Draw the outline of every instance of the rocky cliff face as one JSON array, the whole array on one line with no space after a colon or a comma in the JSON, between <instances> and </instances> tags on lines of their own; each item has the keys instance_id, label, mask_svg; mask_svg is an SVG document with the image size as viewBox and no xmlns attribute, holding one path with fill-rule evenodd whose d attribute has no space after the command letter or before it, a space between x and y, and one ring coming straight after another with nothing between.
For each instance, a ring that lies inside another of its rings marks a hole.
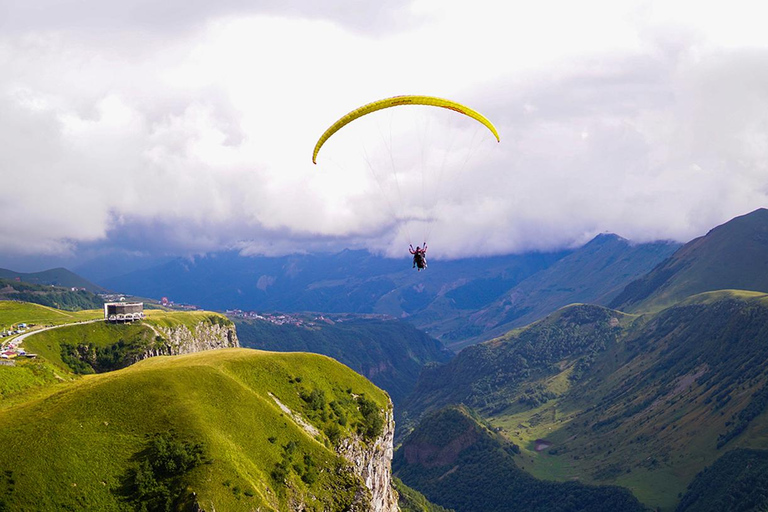
<instances>
[{"instance_id":1,"label":"rocky cliff face","mask_svg":"<svg viewBox=\"0 0 768 512\"><path fill-rule=\"evenodd\" d=\"M394 425L393 410L390 402L390 407L386 412L386 418L384 430L374 443L368 445L360 439L349 438L343 440L337 448L337 452L351 463L355 472L363 481L371 493L370 512L399 512L397 495L392 486L391 462L393 455Z\"/></svg>"},{"instance_id":2,"label":"rocky cliff face","mask_svg":"<svg viewBox=\"0 0 768 512\"><path fill-rule=\"evenodd\" d=\"M163 338L164 343L147 349L142 355L141 359L162 355L177 355L223 348L231 348L240 346L234 325L223 325L201 322L194 326L194 332L184 325L175 328L153 327L157 335Z\"/></svg>"},{"instance_id":3,"label":"rocky cliff face","mask_svg":"<svg viewBox=\"0 0 768 512\"><path fill-rule=\"evenodd\" d=\"M342 439L335 451L351 464L353 473L363 481L367 492L359 492L351 512L399 512L398 497L392 485L391 463L393 458L394 424L393 406L390 400L389 406L385 414L385 424L381 435L372 444L365 443L361 437L357 436ZM314 437L320 434L318 430L281 402L275 396L270 394L271 398L275 401L282 411L290 417L310 435ZM303 505L300 504L290 510L303 510Z\"/></svg>"}]
</instances>

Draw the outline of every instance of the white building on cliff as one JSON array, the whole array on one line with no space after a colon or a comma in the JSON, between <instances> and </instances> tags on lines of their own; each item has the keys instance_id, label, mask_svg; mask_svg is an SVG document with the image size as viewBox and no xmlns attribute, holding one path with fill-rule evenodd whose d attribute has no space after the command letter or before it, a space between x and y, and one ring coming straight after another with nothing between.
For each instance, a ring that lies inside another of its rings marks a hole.
<instances>
[{"instance_id":1,"label":"white building on cliff","mask_svg":"<svg viewBox=\"0 0 768 512\"><path fill-rule=\"evenodd\" d=\"M104 304L104 317L107 322L114 323L120 323L131 322L135 320L140 320L144 318L143 307L143 303L141 302L136 303L120 302L109 302Z\"/></svg>"}]
</instances>

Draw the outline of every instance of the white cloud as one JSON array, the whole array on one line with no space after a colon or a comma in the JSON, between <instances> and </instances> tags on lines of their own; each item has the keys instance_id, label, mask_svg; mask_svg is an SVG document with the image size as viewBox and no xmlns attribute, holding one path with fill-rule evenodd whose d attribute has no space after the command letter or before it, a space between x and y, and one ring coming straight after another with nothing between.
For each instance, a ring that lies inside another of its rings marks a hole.
<instances>
[{"instance_id":1,"label":"white cloud","mask_svg":"<svg viewBox=\"0 0 768 512\"><path fill-rule=\"evenodd\" d=\"M0 162L0 247L12 254L69 253L83 244L103 242L167 252L203 252L231 246L272 253L340 246L365 247L393 255L428 232L434 257L556 248L579 243L600 232L613 231L633 240L671 238L684 241L733 216L764 205L768 191L768 97L763 63L768 55L768 38L758 21L759 3L743 2L715 7L685 2L560 2L517 3L419 1L384 9L341 1L320 8L308 2L166 4L94 2L88 3L0 2L5 21L0 41ZM501 145L455 113L384 113L339 131L323 148L317 167L310 160L316 139L333 120L367 101L405 92L451 97L484 112L500 129ZM432 161L435 176L422 178L421 161ZM390 139L399 173L391 174ZM367 168L369 161L382 173L378 182ZM481 140L465 165L466 149Z\"/></svg>"}]
</instances>

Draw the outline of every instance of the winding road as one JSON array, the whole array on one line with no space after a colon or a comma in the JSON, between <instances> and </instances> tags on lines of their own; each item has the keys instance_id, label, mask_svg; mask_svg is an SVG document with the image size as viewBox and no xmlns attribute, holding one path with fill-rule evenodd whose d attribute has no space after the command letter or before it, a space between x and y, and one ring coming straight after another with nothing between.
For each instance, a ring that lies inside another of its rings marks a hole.
<instances>
[{"instance_id":1,"label":"winding road","mask_svg":"<svg viewBox=\"0 0 768 512\"><path fill-rule=\"evenodd\" d=\"M75 325L86 324L106 321L103 319L93 319L95 320L90 320L68 323L45 327L29 331L15 337L7 340L2 343L2 350L7 350L7 345L13 342L17 347L28 337L41 332L58 328Z\"/></svg>"}]
</instances>

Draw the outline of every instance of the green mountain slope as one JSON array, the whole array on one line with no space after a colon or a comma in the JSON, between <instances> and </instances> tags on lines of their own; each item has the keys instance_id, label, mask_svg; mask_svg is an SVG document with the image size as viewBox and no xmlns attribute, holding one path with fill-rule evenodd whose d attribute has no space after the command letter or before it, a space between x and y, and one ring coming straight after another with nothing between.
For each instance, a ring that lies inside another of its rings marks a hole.
<instances>
[{"instance_id":1,"label":"green mountain slope","mask_svg":"<svg viewBox=\"0 0 768 512\"><path fill-rule=\"evenodd\" d=\"M529 512L625 511L629 512L646 510L627 490L616 487L587 486L576 482L560 483L537 480L518 468L514 461L515 453L520 450L481 424L464 407L448 407L427 417L408 437L397 451L393 463L393 471L406 483L420 490L432 501L453 508L458 512L482 511Z\"/></svg>"},{"instance_id":2,"label":"green mountain slope","mask_svg":"<svg viewBox=\"0 0 768 512\"><path fill-rule=\"evenodd\" d=\"M709 233L686 244L645 276L631 283L610 303L610 307L630 312L655 311L668 306L688 296L699 293L723 289L738 289L768 292L768 209L760 209L735 219L713 229Z\"/></svg>"},{"instance_id":3,"label":"green mountain slope","mask_svg":"<svg viewBox=\"0 0 768 512\"><path fill-rule=\"evenodd\" d=\"M39 285L5 279L0 279L0 300L9 300L29 302L70 311L76 311L86 309L97 309L103 306L104 300L96 294L83 290L77 290L49 285Z\"/></svg>"},{"instance_id":4,"label":"green mountain slope","mask_svg":"<svg viewBox=\"0 0 768 512\"><path fill-rule=\"evenodd\" d=\"M404 322L390 319L370 318L354 315L326 315L317 320L316 315L300 314L291 316L295 323L287 322L281 325L266 320L248 319L235 319L241 346L265 350L284 351L303 351L317 353L332 357L367 377L378 386L388 391L396 407L412 389L423 366L428 363L448 361L452 355L436 340Z\"/></svg>"},{"instance_id":5,"label":"green mountain slope","mask_svg":"<svg viewBox=\"0 0 768 512\"><path fill-rule=\"evenodd\" d=\"M170 503L173 508L198 504L206 510L285 510L301 506L308 510L340 510L363 506L369 496L360 478L353 474L349 463L333 450L344 439L359 439L364 447L381 431L389 398L368 381L330 358L308 354L281 354L242 349L228 349L171 357L155 357L116 372L94 375L48 388L48 393L7 409L0 416L0 469L0 501L7 510L132 510L138 506ZM315 434L308 433L275 399L319 431Z\"/></svg>"},{"instance_id":6,"label":"green mountain slope","mask_svg":"<svg viewBox=\"0 0 768 512\"><path fill-rule=\"evenodd\" d=\"M588 371L597 354L616 344L621 332L620 324L630 321L632 317L599 306L579 305L564 308L525 329L513 331L501 338L466 348L448 364L425 369L419 379L416 389L406 402L403 416L407 423L418 419L419 414L454 404L465 404L488 416L505 411L512 405L519 403L526 407L545 402L569 387L571 382L577 379Z\"/></svg>"},{"instance_id":7,"label":"green mountain slope","mask_svg":"<svg viewBox=\"0 0 768 512\"><path fill-rule=\"evenodd\" d=\"M448 364L424 373L406 406L405 417L412 423L421 412L452 403L465 403L473 406L521 448L520 466L538 477L566 481L576 478L584 482L616 484L630 488L643 503L671 511L695 475L729 449L765 447L768 440L768 349L768 299L765 294L725 291L698 295L679 305L657 313L634 317L596 306L573 306L508 336L466 349Z\"/></svg>"},{"instance_id":8,"label":"green mountain slope","mask_svg":"<svg viewBox=\"0 0 768 512\"><path fill-rule=\"evenodd\" d=\"M28 337L24 342L24 348L53 364L62 372L79 374L102 373L123 368L151 355L160 354L169 355L173 353L170 332L160 330L182 328L191 334L204 328L216 325L234 330L234 324L224 316L216 313L203 311L185 312L168 312L154 310L147 312L147 317L143 321L121 324L97 322L68 325L38 333Z\"/></svg>"},{"instance_id":9,"label":"green mountain slope","mask_svg":"<svg viewBox=\"0 0 768 512\"><path fill-rule=\"evenodd\" d=\"M110 324L102 321L103 310L69 312L35 304L12 301L0 301L0 330L19 323L26 323L29 327L19 348L36 355L35 359L19 357L0 367L0 408L5 408L24 400L28 395L57 382L77 380L79 374L101 373L122 368L150 356L232 346L237 345L233 323L221 314L202 311L185 312L147 311L147 318L140 322L121 324ZM56 325L54 329L43 328Z\"/></svg>"},{"instance_id":10,"label":"green mountain slope","mask_svg":"<svg viewBox=\"0 0 768 512\"><path fill-rule=\"evenodd\" d=\"M32 273L22 273L0 268L0 278L10 280L18 280L25 283L41 285L51 285L66 288L83 288L87 291L93 293L99 293L108 291L104 288L94 284L82 277L64 268L58 268Z\"/></svg>"},{"instance_id":11,"label":"green mountain slope","mask_svg":"<svg viewBox=\"0 0 768 512\"><path fill-rule=\"evenodd\" d=\"M38 333L26 339L23 345L27 351L34 353L57 366L61 371L81 374L98 373L119 369L134 363L145 350L155 346L155 335L151 328L138 322L130 324L111 324L100 322L72 325Z\"/></svg>"},{"instance_id":12,"label":"green mountain slope","mask_svg":"<svg viewBox=\"0 0 768 512\"><path fill-rule=\"evenodd\" d=\"M440 338L452 348L457 349L474 342L485 340L498 336L516 327L527 325L568 304L581 303L607 304L633 280L647 273L676 250L680 244L665 242L635 244L612 233L598 236L587 244L542 270L529 277L509 290L500 298L489 305L485 305L448 331ZM455 290L446 295L452 297L462 290Z\"/></svg>"}]
</instances>

